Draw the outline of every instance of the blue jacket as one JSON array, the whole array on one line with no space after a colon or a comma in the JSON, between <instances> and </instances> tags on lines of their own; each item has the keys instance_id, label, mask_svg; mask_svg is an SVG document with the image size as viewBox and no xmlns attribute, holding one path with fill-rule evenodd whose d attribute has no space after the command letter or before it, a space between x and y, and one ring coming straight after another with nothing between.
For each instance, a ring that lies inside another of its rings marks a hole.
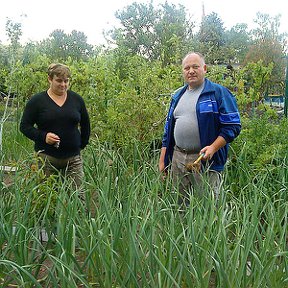
<instances>
[{"instance_id":1,"label":"blue jacket","mask_svg":"<svg viewBox=\"0 0 288 288\"><path fill-rule=\"evenodd\" d=\"M199 128L201 148L212 144L218 136L222 136L226 140L227 144L218 150L209 161L210 170L222 171L227 160L229 144L231 142L239 135L241 128L240 117L235 97L233 95L228 89L205 78L205 83L204 88L200 95L196 106L196 110ZM165 167L167 167L172 159L173 155L173 151L175 144L174 134L175 120L173 113L177 105L179 100L186 90L188 85L185 85L177 90L173 96L171 101L170 106L166 120L162 142L162 147L166 147L165 162Z\"/></svg>"}]
</instances>

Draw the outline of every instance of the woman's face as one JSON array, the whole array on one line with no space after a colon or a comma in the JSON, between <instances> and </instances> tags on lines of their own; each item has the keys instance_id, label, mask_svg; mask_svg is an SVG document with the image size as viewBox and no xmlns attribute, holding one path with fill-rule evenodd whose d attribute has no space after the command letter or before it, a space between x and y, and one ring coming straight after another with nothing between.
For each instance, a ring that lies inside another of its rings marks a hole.
<instances>
[{"instance_id":1,"label":"woman's face","mask_svg":"<svg viewBox=\"0 0 288 288\"><path fill-rule=\"evenodd\" d=\"M54 94L55 93L57 95L62 95L66 93L68 89L69 85L69 78L63 77L59 77L55 75L54 74L53 78L48 77L48 80L50 84L50 88Z\"/></svg>"}]
</instances>

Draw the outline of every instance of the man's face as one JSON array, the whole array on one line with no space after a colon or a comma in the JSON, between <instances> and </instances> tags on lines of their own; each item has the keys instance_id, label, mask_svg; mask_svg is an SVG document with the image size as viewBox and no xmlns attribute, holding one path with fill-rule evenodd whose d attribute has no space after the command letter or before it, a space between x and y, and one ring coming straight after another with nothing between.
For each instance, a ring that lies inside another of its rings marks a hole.
<instances>
[{"instance_id":1,"label":"man's face","mask_svg":"<svg viewBox=\"0 0 288 288\"><path fill-rule=\"evenodd\" d=\"M207 69L206 65L199 55L195 54L191 54L184 58L182 65L183 76L186 83L188 84L190 88L194 88L198 87L204 82L204 78L207 71Z\"/></svg>"}]
</instances>

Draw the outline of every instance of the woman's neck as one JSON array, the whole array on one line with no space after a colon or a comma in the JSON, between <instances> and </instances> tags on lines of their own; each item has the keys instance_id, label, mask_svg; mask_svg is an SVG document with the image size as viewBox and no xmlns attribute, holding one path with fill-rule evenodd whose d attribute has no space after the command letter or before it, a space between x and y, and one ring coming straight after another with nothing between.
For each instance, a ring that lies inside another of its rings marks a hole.
<instances>
[{"instance_id":1,"label":"woman's neck","mask_svg":"<svg viewBox=\"0 0 288 288\"><path fill-rule=\"evenodd\" d=\"M64 97L68 94L67 93L65 90L63 93L59 94L60 93L55 93L50 87L47 92L50 97L55 98L53 97L57 98L60 97Z\"/></svg>"},{"instance_id":2,"label":"woman's neck","mask_svg":"<svg viewBox=\"0 0 288 288\"><path fill-rule=\"evenodd\" d=\"M67 92L66 90L63 94L59 95L55 93L51 90L51 89L50 87L47 91L48 96L59 106L62 107L66 101L67 97Z\"/></svg>"}]
</instances>

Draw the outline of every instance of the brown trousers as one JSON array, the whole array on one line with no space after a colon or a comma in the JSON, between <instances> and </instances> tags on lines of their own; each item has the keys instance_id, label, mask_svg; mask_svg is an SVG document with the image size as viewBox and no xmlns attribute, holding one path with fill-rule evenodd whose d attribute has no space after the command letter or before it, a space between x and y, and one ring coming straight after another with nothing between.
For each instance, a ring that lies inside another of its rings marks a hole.
<instances>
[{"instance_id":1,"label":"brown trousers","mask_svg":"<svg viewBox=\"0 0 288 288\"><path fill-rule=\"evenodd\" d=\"M38 166L41 166L47 178L51 175L55 174L59 174L59 173L68 179L71 179L72 183L71 184L73 189L79 189L79 195L81 199L85 200L83 185L84 175L83 168L83 164L81 155L78 155L63 159L56 158L48 155L42 152L41 151L38 155L41 161L38 161Z\"/></svg>"},{"instance_id":2,"label":"brown trousers","mask_svg":"<svg viewBox=\"0 0 288 288\"><path fill-rule=\"evenodd\" d=\"M189 171L186 167L187 163L192 163L198 158L199 154L190 154L182 152L178 150L174 150L172 161L172 165L171 170L173 182L178 185L179 193L179 205L184 204L189 205L189 199L191 195L204 196L208 196L211 191L216 201L219 197L222 184L222 177L221 173L213 170L208 170L203 172L197 171Z\"/></svg>"}]
</instances>

